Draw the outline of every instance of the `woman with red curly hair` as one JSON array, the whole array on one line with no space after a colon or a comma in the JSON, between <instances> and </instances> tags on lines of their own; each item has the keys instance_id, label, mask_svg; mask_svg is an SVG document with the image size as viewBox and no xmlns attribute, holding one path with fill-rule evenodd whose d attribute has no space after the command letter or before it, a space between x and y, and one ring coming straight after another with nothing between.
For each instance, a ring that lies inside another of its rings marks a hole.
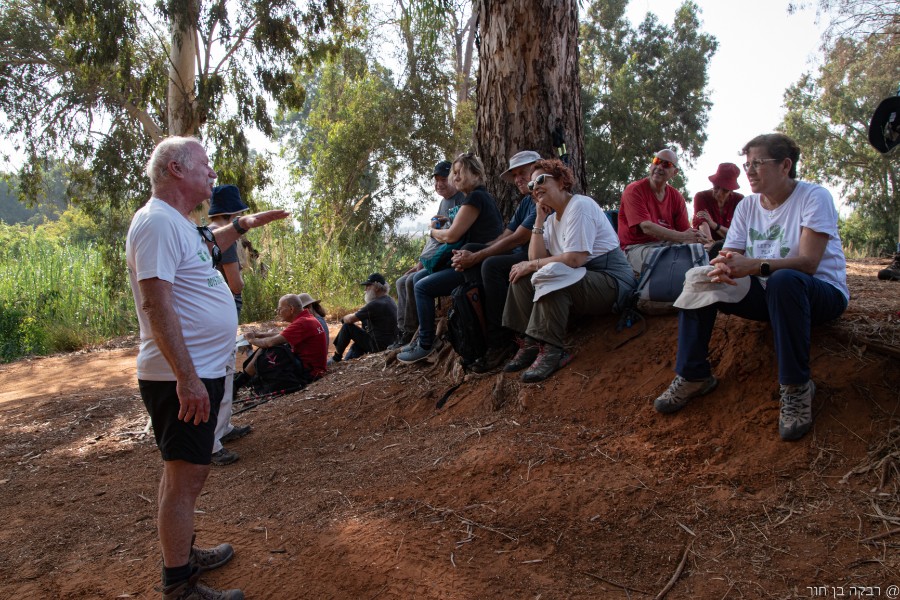
<instances>
[{"instance_id":1,"label":"woman with red curly hair","mask_svg":"<svg viewBox=\"0 0 900 600\"><path fill-rule=\"evenodd\" d=\"M632 269L620 246L618 237L609 220L594 200L586 196L573 193L574 177L570 169L558 159L536 161L528 186L538 209L528 253L529 260L515 264L510 273L511 282L503 317L503 325L522 334L520 350L503 369L508 372L526 369L521 379L526 382L540 382L571 361L571 355L563 348L566 329L570 315L592 315L616 312L633 292L636 284Z\"/></svg>"}]
</instances>

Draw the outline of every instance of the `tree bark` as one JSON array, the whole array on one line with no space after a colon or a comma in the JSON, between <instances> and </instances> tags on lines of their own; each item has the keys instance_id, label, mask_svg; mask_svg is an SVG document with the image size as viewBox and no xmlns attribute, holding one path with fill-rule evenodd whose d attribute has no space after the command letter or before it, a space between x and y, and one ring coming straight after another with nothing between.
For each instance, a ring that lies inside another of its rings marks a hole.
<instances>
[{"instance_id":1,"label":"tree bark","mask_svg":"<svg viewBox=\"0 0 900 600\"><path fill-rule=\"evenodd\" d=\"M578 191L585 191L583 139L578 52L578 19L577 0L479 0L478 11L480 36L480 57L477 88L475 148L486 167L488 189L496 198L502 214L510 216L520 195L514 187L500 180L499 175L507 168L509 156L523 150L534 150L547 158L559 156L553 135L556 130L562 134Z\"/></svg>"},{"instance_id":2,"label":"tree bark","mask_svg":"<svg viewBox=\"0 0 900 600\"><path fill-rule=\"evenodd\" d=\"M171 41L169 69L168 100L168 134L188 136L195 134L199 128L199 118L196 94L197 33L196 28L199 18L200 0L173 0L169 2Z\"/></svg>"}]
</instances>

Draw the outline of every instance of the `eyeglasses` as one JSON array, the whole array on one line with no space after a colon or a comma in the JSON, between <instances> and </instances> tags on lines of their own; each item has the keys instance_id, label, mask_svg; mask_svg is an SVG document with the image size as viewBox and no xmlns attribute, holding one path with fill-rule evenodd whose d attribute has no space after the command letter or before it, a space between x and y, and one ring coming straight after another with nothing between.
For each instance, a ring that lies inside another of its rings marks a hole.
<instances>
[{"instance_id":1,"label":"eyeglasses","mask_svg":"<svg viewBox=\"0 0 900 600\"><path fill-rule=\"evenodd\" d=\"M212 254L213 266L217 265L221 262L222 256L221 250L217 243L214 235L208 226L199 226L197 229L202 239L207 243L212 244Z\"/></svg>"},{"instance_id":2,"label":"eyeglasses","mask_svg":"<svg viewBox=\"0 0 900 600\"><path fill-rule=\"evenodd\" d=\"M662 159L658 157L654 157L651 162L651 164L660 166L665 169L674 168L677 166L674 163L667 160Z\"/></svg>"},{"instance_id":3,"label":"eyeglasses","mask_svg":"<svg viewBox=\"0 0 900 600\"><path fill-rule=\"evenodd\" d=\"M759 167L768 162L777 161L781 159L769 158L767 159L755 159L752 161L743 163L742 168L743 166L744 171L749 173L751 170L756 171L760 168Z\"/></svg>"},{"instance_id":4,"label":"eyeglasses","mask_svg":"<svg viewBox=\"0 0 900 600\"><path fill-rule=\"evenodd\" d=\"M554 178L554 176L549 174L540 174L532 181L528 182L527 187L529 191L533 191L537 185L543 185L547 178Z\"/></svg>"}]
</instances>

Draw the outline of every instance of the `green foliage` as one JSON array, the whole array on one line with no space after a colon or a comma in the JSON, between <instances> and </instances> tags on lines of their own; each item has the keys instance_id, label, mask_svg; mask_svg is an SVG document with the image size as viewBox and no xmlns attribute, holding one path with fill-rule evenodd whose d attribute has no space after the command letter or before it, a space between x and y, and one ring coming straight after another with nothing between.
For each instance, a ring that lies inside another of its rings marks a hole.
<instances>
[{"instance_id":1,"label":"green foliage","mask_svg":"<svg viewBox=\"0 0 900 600\"><path fill-rule=\"evenodd\" d=\"M675 148L683 165L702 152L710 103L706 96L708 64L717 47L716 38L700 31L697 5L689 0L679 8L671 27L660 24L654 15L649 14L636 30L632 29L625 16L628 0L597 0L588 5L587 16L581 28L581 70L583 119L585 131L585 153L589 188L593 197L604 207L617 206L625 185L646 175L649 159L655 151L665 147Z\"/></svg>"},{"instance_id":2,"label":"green foliage","mask_svg":"<svg viewBox=\"0 0 900 600\"><path fill-rule=\"evenodd\" d=\"M101 248L93 241L73 242L60 233L66 227L54 224L57 231L23 226L0 226L0 362L5 362L23 355L69 351L106 338L123 334L134 329L136 318L130 290L114 291L104 266ZM121 265L125 258L120 256Z\"/></svg>"},{"instance_id":3,"label":"green foliage","mask_svg":"<svg viewBox=\"0 0 900 600\"><path fill-rule=\"evenodd\" d=\"M801 148L800 176L840 188L843 200L856 211L846 225L848 238L857 246L877 254L893 252L897 238L897 224L900 217L900 154L881 155L869 145L867 136L869 120L875 108L882 99L893 94L900 79L900 45L893 36L873 36L862 41L846 38L839 39L829 50L817 77L807 74L785 92L786 115L779 129L797 141Z\"/></svg>"},{"instance_id":4,"label":"green foliage","mask_svg":"<svg viewBox=\"0 0 900 600\"><path fill-rule=\"evenodd\" d=\"M261 255L261 263L244 271L244 281L242 321L272 320L278 299L284 294L307 292L319 299L330 314L346 314L362 305L362 289L358 282L365 280L371 272L379 272L392 282L414 264L421 250L423 239L403 236L390 236L378 239L379 244L372 244L370 239L351 239L349 243L324 240L321 236L302 234L283 224L273 224L259 232L259 238L253 240Z\"/></svg>"}]
</instances>

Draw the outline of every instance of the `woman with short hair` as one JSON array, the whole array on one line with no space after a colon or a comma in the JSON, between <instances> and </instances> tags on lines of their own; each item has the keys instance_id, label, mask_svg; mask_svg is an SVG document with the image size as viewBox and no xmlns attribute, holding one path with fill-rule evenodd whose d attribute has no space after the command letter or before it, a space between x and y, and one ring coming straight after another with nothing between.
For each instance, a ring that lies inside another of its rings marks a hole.
<instances>
[{"instance_id":1,"label":"woman with short hair","mask_svg":"<svg viewBox=\"0 0 900 600\"><path fill-rule=\"evenodd\" d=\"M747 294L735 302L714 301L710 304L680 311L676 376L666 391L655 400L655 409L663 414L681 410L692 399L712 391L719 382L712 374L708 356L708 347L718 311L772 324L781 398L779 433L783 440L796 440L806 434L812 425L811 403L815 392L809 365L811 326L837 319L846 309L850 297L846 279L846 265L838 230L838 215L830 192L819 185L797 180L798 145L786 135L776 133L757 136L746 144L741 153L747 158L743 166L753 193L739 202L721 253L710 262L714 267L708 274L709 282L747 286Z\"/></svg>"},{"instance_id":2,"label":"woman with short hair","mask_svg":"<svg viewBox=\"0 0 900 600\"><path fill-rule=\"evenodd\" d=\"M574 178L571 170L558 159L536 161L528 187L537 206L536 217L528 252L529 260L515 264L510 273L510 285L503 317L503 325L521 334L521 348L503 370L510 372L526 369L521 378L526 382L541 382L572 359L563 346L569 318L573 315L599 315L618 311L632 293L636 284L632 269L619 243L619 239L608 218L593 199L573 192Z\"/></svg>"}]
</instances>

